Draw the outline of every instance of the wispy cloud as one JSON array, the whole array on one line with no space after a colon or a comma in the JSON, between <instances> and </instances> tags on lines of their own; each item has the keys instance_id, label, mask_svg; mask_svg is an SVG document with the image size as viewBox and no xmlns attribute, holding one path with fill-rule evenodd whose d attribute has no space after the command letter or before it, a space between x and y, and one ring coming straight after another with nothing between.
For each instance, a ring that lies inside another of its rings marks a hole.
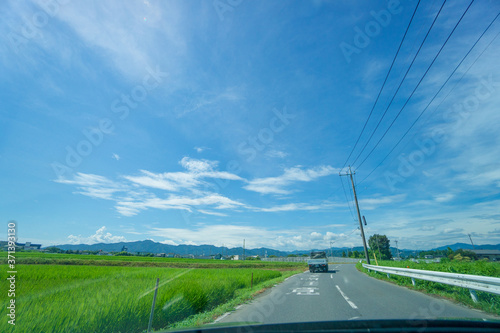
<instances>
[{"instance_id":1,"label":"wispy cloud","mask_svg":"<svg viewBox=\"0 0 500 333\"><path fill-rule=\"evenodd\" d=\"M274 158L284 158L288 156L289 154L285 152L277 150L268 150L270 151L266 152L266 156Z\"/></svg>"},{"instance_id":2,"label":"wispy cloud","mask_svg":"<svg viewBox=\"0 0 500 333\"><path fill-rule=\"evenodd\" d=\"M395 202L399 202L403 201L406 197L406 194L399 194L401 195L385 196L370 198L362 199L358 201L360 206L364 209L368 210L372 210L382 205L387 205Z\"/></svg>"},{"instance_id":3,"label":"wispy cloud","mask_svg":"<svg viewBox=\"0 0 500 333\"><path fill-rule=\"evenodd\" d=\"M309 182L338 171L330 166L323 166L304 170L299 167L287 169L281 177L264 178L248 181L235 174L217 170L218 162L210 160L185 157L178 162L187 171L177 172L154 173L146 170L141 170L139 175L122 175L120 181L112 181L105 177L91 174L78 173L71 179L57 179L57 183L76 185L79 190L77 193L92 197L114 201L117 212L124 216L134 216L142 211L150 209L171 210L182 210L190 213L195 210L203 214L222 217L227 216L227 210L245 209L251 211L270 212L315 211L340 207L346 205L326 201L312 204L308 203L291 203L269 207L254 207L242 201L233 199L211 190L218 188L206 180L211 179L222 179L243 182L245 189L265 193L289 193L283 187L289 186L295 182ZM150 190L161 190L166 192L162 195Z\"/></svg>"},{"instance_id":4,"label":"wispy cloud","mask_svg":"<svg viewBox=\"0 0 500 333\"><path fill-rule=\"evenodd\" d=\"M320 204L314 205L303 203L293 203L275 206L268 208L256 208L257 211L268 212L275 212L294 211L298 211L302 210L307 211L312 211L324 209L330 209L334 207L341 207L346 204L338 204L327 202Z\"/></svg>"},{"instance_id":5,"label":"wispy cloud","mask_svg":"<svg viewBox=\"0 0 500 333\"><path fill-rule=\"evenodd\" d=\"M451 201L455 196L453 193L444 193L446 194L442 194L434 196L434 200L437 202L442 203Z\"/></svg>"},{"instance_id":6,"label":"wispy cloud","mask_svg":"<svg viewBox=\"0 0 500 333\"><path fill-rule=\"evenodd\" d=\"M216 161L202 160L185 157L178 163L188 171L186 172L153 173L145 170L141 170L142 175L138 176L124 176L125 179L142 186L160 189L168 191L178 191L186 189L193 189L204 184L200 179L207 178L215 178L229 180L244 180L237 175L224 171L218 171L214 169L217 167L218 162Z\"/></svg>"},{"instance_id":7,"label":"wispy cloud","mask_svg":"<svg viewBox=\"0 0 500 333\"><path fill-rule=\"evenodd\" d=\"M289 194L294 191L285 188L296 182L310 182L322 177L338 173L339 169L334 168L330 166L321 166L309 169L303 169L299 166L287 169L286 168L282 175L277 177L258 178L250 181L248 183L244 188L250 191L253 191L264 194Z\"/></svg>"},{"instance_id":8,"label":"wispy cloud","mask_svg":"<svg viewBox=\"0 0 500 333\"><path fill-rule=\"evenodd\" d=\"M192 245L199 245L206 244L207 239L217 239L216 246L240 247L245 239L247 248L254 248L267 247L291 250L316 248L323 249L329 246L325 243L330 240L335 240L339 244L356 244L360 235L354 232L346 234L344 233L334 233L330 231L311 231L306 228L297 230L281 229L275 229L245 225L223 224L217 224L215 225L204 225L194 228L152 228L149 233L157 237L164 237L167 244L184 244L189 241Z\"/></svg>"},{"instance_id":9,"label":"wispy cloud","mask_svg":"<svg viewBox=\"0 0 500 333\"><path fill-rule=\"evenodd\" d=\"M112 200L115 193L122 192L129 190L129 186L115 182L114 182L102 176L90 174L77 173L72 180L60 178L54 181L64 184L76 185L80 191L75 193L77 193L91 197L103 199Z\"/></svg>"},{"instance_id":10,"label":"wispy cloud","mask_svg":"<svg viewBox=\"0 0 500 333\"><path fill-rule=\"evenodd\" d=\"M150 208L154 208L164 210L174 209L179 210L191 211L192 207L205 206L210 206L216 209L232 209L246 206L242 203L238 202L217 194L211 194L206 196L193 198L191 197L170 195L167 199L163 199L155 197L151 198L132 200L134 201L118 201L116 208L122 215L129 216L135 215L141 211Z\"/></svg>"}]
</instances>

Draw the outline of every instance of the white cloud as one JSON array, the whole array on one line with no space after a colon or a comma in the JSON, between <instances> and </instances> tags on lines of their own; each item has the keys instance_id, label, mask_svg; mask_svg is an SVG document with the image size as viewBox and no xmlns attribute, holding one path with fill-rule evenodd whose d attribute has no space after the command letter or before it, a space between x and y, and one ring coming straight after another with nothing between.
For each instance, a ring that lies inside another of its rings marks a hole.
<instances>
[{"instance_id":1,"label":"white cloud","mask_svg":"<svg viewBox=\"0 0 500 333\"><path fill-rule=\"evenodd\" d=\"M293 192L284 188L296 182L308 182L316 180L318 178L330 175L338 172L339 170L329 166L320 166L315 168L303 170L298 166L293 168L285 169L283 175L277 177L259 178L249 181L247 186L243 187L246 189L264 194L289 194Z\"/></svg>"},{"instance_id":2,"label":"white cloud","mask_svg":"<svg viewBox=\"0 0 500 333\"><path fill-rule=\"evenodd\" d=\"M195 159L187 157L183 157L179 164L189 171L195 173L207 171L211 171L215 168L216 168L218 163L217 161L213 161L202 159L203 160L197 159Z\"/></svg>"},{"instance_id":3,"label":"white cloud","mask_svg":"<svg viewBox=\"0 0 500 333\"><path fill-rule=\"evenodd\" d=\"M214 192L210 190L217 187L207 182L207 179L218 179L246 181L239 176L228 172L216 170L218 162L208 160L185 157L178 163L187 170L183 172L175 172L155 173L145 170L140 170L141 175L124 175L121 182L114 182L102 176L78 173L71 179L58 179L56 182L78 186L78 193L96 198L111 200L115 202L115 209L122 216L133 216L147 209L174 210L180 210L192 212L194 207L202 214L217 216L227 216L226 212L214 211L212 210L235 210L243 208L250 210L263 212L308 211L313 211L343 206L343 204L337 204L327 201L315 204L301 203L292 203L264 208L254 207ZM304 170L299 167L286 169L283 175L279 177L257 179L249 182L248 188L262 192L263 187L267 184L273 189L270 193L279 193L279 186L286 186L296 181L309 182L337 171L327 165ZM163 196L148 191L152 189L162 190L168 192Z\"/></svg>"},{"instance_id":4,"label":"white cloud","mask_svg":"<svg viewBox=\"0 0 500 333\"><path fill-rule=\"evenodd\" d=\"M199 209L198 211L201 213L208 215L219 216L226 216L228 215L223 213L217 212L216 212L204 210Z\"/></svg>"},{"instance_id":5,"label":"white cloud","mask_svg":"<svg viewBox=\"0 0 500 333\"><path fill-rule=\"evenodd\" d=\"M102 176L91 174L77 173L72 180L65 179L61 178L57 179L56 182L64 184L76 185L81 191L77 193L91 197L96 198L111 200L114 194L118 192L123 192L128 190L128 186L114 182Z\"/></svg>"},{"instance_id":6,"label":"white cloud","mask_svg":"<svg viewBox=\"0 0 500 333\"><path fill-rule=\"evenodd\" d=\"M142 176L124 176L124 178L136 184L148 187L160 189L168 191L180 191L186 189L192 190L203 185L208 185L204 182L200 180L204 178L213 178L231 180L244 180L237 175L228 172L215 170L218 164L217 161L202 160L185 157L178 163L188 171L186 172L177 172L155 173L144 170L141 170Z\"/></svg>"},{"instance_id":7,"label":"white cloud","mask_svg":"<svg viewBox=\"0 0 500 333\"><path fill-rule=\"evenodd\" d=\"M281 151L275 150L271 150L267 152L266 151L266 155L269 157L275 158L284 158L289 155L288 153Z\"/></svg>"},{"instance_id":8,"label":"white cloud","mask_svg":"<svg viewBox=\"0 0 500 333\"><path fill-rule=\"evenodd\" d=\"M444 193L446 194L442 194L434 196L434 199L435 201L440 203L447 202L451 201L455 196L454 194L450 193Z\"/></svg>"},{"instance_id":9,"label":"white cloud","mask_svg":"<svg viewBox=\"0 0 500 333\"><path fill-rule=\"evenodd\" d=\"M94 6L88 6L83 3L73 2L69 5L61 5L57 17L65 23L80 39L80 43L89 49L96 49L97 54L105 54L107 59L110 59L110 64L124 76L133 78L140 81L145 74L145 67L158 62L153 58L155 54L151 49L156 47L158 37L164 46L181 54L185 48L185 42L180 34L179 28L181 18L177 4L163 4L169 7L164 11L158 6L145 6L139 2L121 2L111 1L98 3ZM171 54L168 62L173 63L174 58ZM147 22L142 18L147 17Z\"/></svg>"},{"instance_id":10,"label":"white cloud","mask_svg":"<svg viewBox=\"0 0 500 333\"><path fill-rule=\"evenodd\" d=\"M200 153L204 151L210 149L206 147L195 147L193 148L197 151L196 152Z\"/></svg>"},{"instance_id":11,"label":"white cloud","mask_svg":"<svg viewBox=\"0 0 500 333\"><path fill-rule=\"evenodd\" d=\"M334 207L338 207L345 206L342 204L337 204L326 202L320 204L314 205L303 203L293 203L275 206L268 208L255 208L255 210L265 212L273 212L292 211L307 210L311 211L325 209L330 209Z\"/></svg>"},{"instance_id":12,"label":"white cloud","mask_svg":"<svg viewBox=\"0 0 500 333\"><path fill-rule=\"evenodd\" d=\"M106 227L104 226L97 230L95 234L87 237L83 237L80 235L77 236L73 235L68 235L68 240L70 244L89 244L104 243L108 243L125 242L126 241L125 237L121 236L114 236L110 233L106 232Z\"/></svg>"},{"instance_id":13,"label":"white cloud","mask_svg":"<svg viewBox=\"0 0 500 333\"><path fill-rule=\"evenodd\" d=\"M239 207L246 207L243 203L238 202L217 194L212 194L202 197L193 198L182 196L170 195L167 199L163 199L155 197L128 201L118 201L116 208L122 215L129 216L135 215L141 211L150 208L154 208L162 210L167 210L172 209L179 210L183 210L191 212L191 207L196 206L211 206L215 209L233 209Z\"/></svg>"},{"instance_id":14,"label":"white cloud","mask_svg":"<svg viewBox=\"0 0 500 333\"><path fill-rule=\"evenodd\" d=\"M118 154L114 153L112 154L112 158L118 161L120 160L120 156Z\"/></svg>"},{"instance_id":15,"label":"white cloud","mask_svg":"<svg viewBox=\"0 0 500 333\"><path fill-rule=\"evenodd\" d=\"M402 201L406 198L406 194L401 194L399 195L387 196L381 197L369 198L358 200L358 201L360 208L367 210L372 210L380 206Z\"/></svg>"},{"instance_id":16,"label":"white cloud","mask_svg":"<svg viewBox=\"0 0 500 333\"><path fill-rule=\"evenodd\" d=\"M150 233L156 237L164 237L170 242L178 244L185 244L189 243L198 245L207 244L208 240L217 240L215 246L241 247L244 238L247 248L254 248L267 247L284 250L310 249L314 248L325 249L329 247L328 240L334 239L336 246L341 246L345 243L360 245L361 241L359 234L337 234L330 232L311 231L310 229L298 229L300 230L280 229L278 230L269 228L253 226L226 224L221 224L217 225L204 225L193 228L152 228ZM311 227L311 229L320 229L316 227Z\"/></svg>"},{"instance_id":17,"label":"white cloud","mask_svg":"<svg viewBox=\"0 0 500 333\"><path fill-rule=\"evenodd\" d=\"M321 233L315 232L311 232L310 235L310 239L312 240L316 240L323 239L323 237Z\"/></svg>"}]
</instances>

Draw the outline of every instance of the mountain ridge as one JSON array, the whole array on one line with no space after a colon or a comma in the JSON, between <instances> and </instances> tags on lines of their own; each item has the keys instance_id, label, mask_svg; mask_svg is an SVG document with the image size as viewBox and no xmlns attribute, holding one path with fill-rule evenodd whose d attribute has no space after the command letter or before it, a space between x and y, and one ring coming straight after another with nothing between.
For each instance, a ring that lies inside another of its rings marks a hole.
<instances>
[{"instance_id":1,"label":"mountain ridge","mask_svg":"<svg viewBox=\"0 0 500 333\"><path fill-rule=\"evenodd\" d=\"M185 244L175 245L161 243L150 240L110 243L82 244L64 244L54 246L64 250L79 250L115 252L121 251L123 247L127 248L128 252L173 253L183 255L193 254L199 256L209 256L213 254L236 255L243 255L243 247L228 248L205 244L203 245L189 245ZM253 249L245 249L245 256L252 256L258 255L262 257L266 255L285 256L292 254L300 255L303 254L308 254L312 251L330 251L331 248L304 250L283 251L262 247ZM471 244L463 243L454 243L456 244L447 245L431 249L432 250L442 250L450 247L453 251L460 248L469 250L473 248ZM359 246L351 248L344 247L331 249L334 256L341 255L343 251L350 251L354 250L364 252L363 247ZM500 244L494 245L490 244L476 245L474 249L493 249L500 250ZM400 254L417 252L417 250L399 249ZM395 247L391 247L391 251L395 254L397 250Z\"/></svg>"}]
</instances>

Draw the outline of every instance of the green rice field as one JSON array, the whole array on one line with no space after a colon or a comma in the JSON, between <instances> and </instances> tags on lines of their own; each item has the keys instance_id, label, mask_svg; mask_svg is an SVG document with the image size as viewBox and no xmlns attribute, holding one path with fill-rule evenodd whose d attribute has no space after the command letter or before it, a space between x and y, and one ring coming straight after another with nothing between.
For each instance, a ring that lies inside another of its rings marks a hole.
<instances>
[{"instance_id":1,"label":"green rice field","mask_svg":"<svg viewBox=\"0 0 500 333\"><path fill-rule=\"evenodd\" d=\"M168 327L204 312L210 311L242 294L250 290L252 272L253 278L254 290L284 275L288 276L294 273L289 270L282 272L278 270L247 268L229 268L232 264L226 264L226 268L214 269L153 267L101 266L89 265L17 265L16 296L16 324L15 329L7 323L6 308L8 304L7 292L2 292L0 300L1 311L0 332L144 332L147 328L154 291L157 276L160 282L154 315L153 328L157 330ZM7 265L1 265L2 286L8 287L4 282L6 278Z\"/></svg>"}]
</instances>

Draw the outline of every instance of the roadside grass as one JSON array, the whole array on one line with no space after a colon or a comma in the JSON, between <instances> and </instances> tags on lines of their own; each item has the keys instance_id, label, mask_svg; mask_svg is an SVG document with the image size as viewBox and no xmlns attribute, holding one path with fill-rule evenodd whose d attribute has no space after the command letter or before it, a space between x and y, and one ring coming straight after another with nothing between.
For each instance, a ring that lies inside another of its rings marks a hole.
<instances>
[{"instance_id":1,"label":"roadside grass","mask_svg":"<svg viewBox=\"0 0 500 333\"><path fill-rule=\"evenodd\" d=\"M362 267L362 263L357 263L356 266L358 270L363 272L368 275L379 279L388 281L412 289L431 294L437 295L468 306L477 309L500 316L500 296L484 292L477 291L478 302L476 304L472 299L468 289L439 283L415 279L416 286L412 285L411 278L402 276L392 275L389 279L386 274L374 272L368 272L368 270ZM500 277L500 264L496 263L480 261L470 262L426 263L417 263L410 261L379 261L379 266L384 266L408 268L466 274Z\"/></svg>"},{"instance_id":2,"label":"roadside grass","mask_svg":"<svg viewBox=\"0 0 500 333\"><path fill-rule=\"evenodd\" d=\"M16 287L16 324L15 328L7 323L6 308L8 304L7 293L2 293L0 300L1 311L0 332L142 332L147 328L156 279L160 277L160 283L152 327L157 330L172 327L187 327L208 323L218 316L251 297L258 290L274 284L278 281L303 270L284 271L241 268L227 269L197 269L140 267L43 265L18 265ZM0 267L3 273L8 270L6 264ZM250 289L252 272L254 288Z\"/></svg>"},{"instance_id":3,"label":"roadside grass","mask_svg":"<svg viewBox=\"0 0 500 333\"><path fill-rule=\"evenodd\" d=\"M235 292L235 297L230 301L219 306L213 310L191 316L185 320L175 323L164 329L177 330L204 326L207 328L219 317L228 312L233 311L239 305L249 301L267 289L272 287L279 283L283 282L287 278L296 274L304 272L300 268L299 270L282 272L282 276L263 282L252 289L240 289Z\"/></svg>"}]
</instances>

